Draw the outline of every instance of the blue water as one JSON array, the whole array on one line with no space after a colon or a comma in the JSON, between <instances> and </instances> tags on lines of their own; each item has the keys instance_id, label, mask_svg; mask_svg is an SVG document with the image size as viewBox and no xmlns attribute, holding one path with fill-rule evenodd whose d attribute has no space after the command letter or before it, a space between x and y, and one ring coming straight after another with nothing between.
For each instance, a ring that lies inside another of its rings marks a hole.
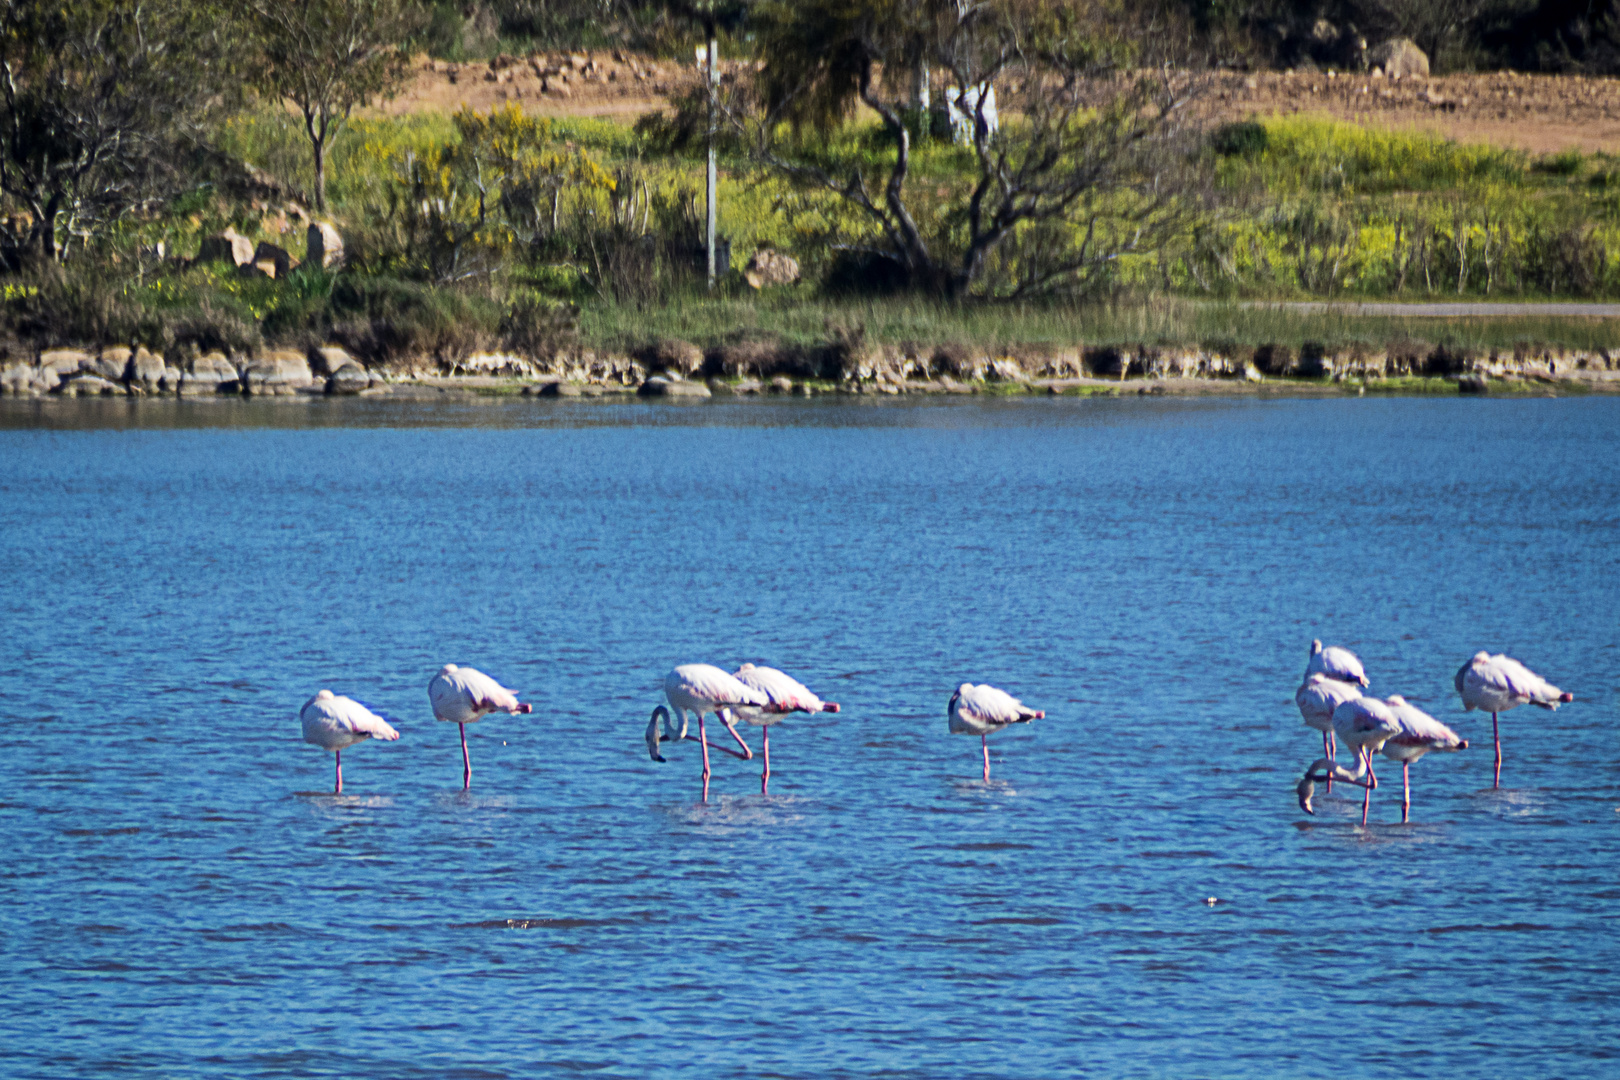
<instances>
[{"instance_id":1,"label":"blue water","mask_svg":"<svg viewBox=\"0 0 1620 1080\"><path fill-rule=\"evenodd\" d=\"M1544 400L1080 401L422 406L361 402L11 404L0 410L0 846L0 1073L8 1077L493 1077L1620 1076L1620 398ZM1475 743L1414 765L1413 823L1399 824L1400 771L1386 761L1365 830L1358 792L1318 796L1318 818L1298 811L1292 786L1321 745L1291 704L1312 636L1355 648L1382 694L1402 692ZM691 661L783 666L845 710L776 728L770 796L759 795L758 764L717 755L711 800L702 805L694 743L648 761L641 735L669 667ZM1459 710L1451 675L1479 647L1516 655L1577 697L1562 710L1505 713L1504 789L1492 791L1489 720ZM520 690L536 711L470 727L474 788L464 796L456 728L432 721L424 688L443 662L473 664ZM301 742L296 710L322 686L365 699L394 715L403 738L346 752L344 796L331 797L331 756ZM993 739L993 783L981 784L978 741L946 734L945 701L963 679L1003 685L1048 717Z\"/></svg>"}]
</instances>

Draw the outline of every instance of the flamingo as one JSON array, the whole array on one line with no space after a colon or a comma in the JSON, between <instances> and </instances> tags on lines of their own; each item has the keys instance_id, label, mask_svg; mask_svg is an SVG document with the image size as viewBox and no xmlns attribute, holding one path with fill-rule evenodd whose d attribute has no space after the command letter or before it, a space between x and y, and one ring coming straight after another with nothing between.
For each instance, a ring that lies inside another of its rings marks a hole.
<instances>
[{"instance_id":1,"label":"flamingo","mask_svg":"<svg viewBox=\"0 0 1620 1080\"><path fill-rule=\"evenodd\" d=\"M1365 687L1369 685L1361 660L1350 650L1340 646L1324 647L1319 639L1313 639L1305 677L1308 681L1313 674L1321 673L1332 679Z\"/></svg>"},{"instance_id":2,"label":"flamingo","mask_svg":"<svg viewBox=\"0 0 1620 1080\"><path fill-rule=\"evenodd\" d=\"M1381 751L1385 757L1402 762L1403 769L1403 790L1402 823L1408 822L1410 806L1409 765L1431 751L1454 751L1468 748L1469 744L1448 727L1420 709L1410 704L1401 695L1391 695L1386 701L1400 726L1401 731L1384 742Z\"/></svg>"},{"instance_id":3,"label":"flamingo","mask_svg":"<svg viewBox=\"0 0 1620 1080\"><path fill-rule=\"evenodd\" d=\"M798 681L777 669L745 663L733 675L739 682L766 695L772 707L766 709L750 705L740 705L733 708L734 715L750 724L763 727L763 768L761 782L762 795L767 793L770 770L769 731L790 712L817 713L821 712L838 713L841 707L835 702L825 702Z\"/></svg>"},{"instance_id":4,"label":"flamingo","mask_svg":"<svg viewBox=\"0 0 1620 1080\"><path fill-rule=\"evenodd\" d=\"M961 684L951 698L947 708L950 734L980 734L983 754L983 779L987 784L990 779L990 763L987 741L987 734L1002 730L1011 724L1046 718L1044 711L1028 709L1017 699L997 688L984 684L976 686L966 682Z\"/></svg>"},{"instance_id":5,"label":"flamingo","mask_svg":"<svg viewBox=\"0 0 1620 1080\"><path fill-rule=\"evenodd\" d=\"M647 747L652 760L662 762L666 760L659 751L660 741L686 739L688 710L697 716L703 763L703 800L707 801L711 772L708 752L711 746L706 739L704 716L712 712L724 725L742 749L740 753L727 747L713 746L744 760L752 759L752 751L734 728L728 710L742 705L783 712L790 710L776 708L766 693L745 684L719 668L708 664L689 664L675 667L665 678L665 693L670 708L661 705L655 708L646 731ZM680 718L680 728L675 728L670 709Z\"/></svg>"},{"instance_id":6,"label":"flamingo","mask_svg":"<svg viewBox=\"0 0 1620 1080\"><path fill-rule=\"evenodd\" d=\"M1400 733L1400 725L1390 705L1373 697L1359 697L1341 703L1333 712L1333 726L1338 738L1357 753L1358 766L1354 773L1326 758L1319 759L1308 768L1297 787L1299 806L1307 813L1314 814L1311 802L1315 781L1333 779L1363 787L1364 791L1362 826L1366 825L1370 801L1370 793L1377 785L1376 775L1371 766L1370 755L1380 749L1386 741Z\"/></svg>"},{"instance_id":7,"label":"flamingo","mask_svg":"<svg viewBox=\"0 0 1620 1080\"><path fill-rule=\"evenodd\" d=\"M302 707L300 714L304 740L334 753L336 764L335 794L342 794L341 751L368 738L392 741L399 739L399 732L384 719L359 702L346 696L334 695L330 690L322 689Z\"/></svg>"},{"instance_id":8,"label":"flamingo","mask_svg":"<svg viewBox=\"0 0 1620 1080\"><path fill-rule=\"evenodd\" d=\"M1529 704L1555 711L1560 704L1573 702L1573 695L1562 691L1531 671L1518 661L1501 654L1493 656L1480 650L1457 673L1453 682L1466 711L1477 709L1491 712L1493 721L1493 742L1495 751L1494 786L1499 788L1502 758L1498 726L1498 714L1522 704Z\"/></svg>"},{"instance_id":9,"label":"flamingo","mask_svg":"<svg viewBox=\"0 0 1620 1080\"><path fill-rule=\"evenodd\" d=\"M435 718L440 721L458 723L464 760L464 790L470 790L470 761L465 734L465 724L475 722L496 711L502 711L512 715L532 713L532 705L518 701L514 692L503 687L496 680L475 669L447 663L430 682L428 691Z\"/></svg>"},{"instance_id":10,"label":"flamingo","mask_svg":"<svg viewBox=\"0 0 1620 1080\"><path fill-rule=\"evenodd\" d=\"M1357 685L1335 679L1323 672L1317 672L1309 675L1297 691L1295 699L1305 725L1322 733L1325 759L1332 761L1336 755L1333 724L1333 712L1343 702L1361 697L1361 690ZM1333 776L1327 776L1327 790L1331 793Z\"/></svg>"}]
</instances>

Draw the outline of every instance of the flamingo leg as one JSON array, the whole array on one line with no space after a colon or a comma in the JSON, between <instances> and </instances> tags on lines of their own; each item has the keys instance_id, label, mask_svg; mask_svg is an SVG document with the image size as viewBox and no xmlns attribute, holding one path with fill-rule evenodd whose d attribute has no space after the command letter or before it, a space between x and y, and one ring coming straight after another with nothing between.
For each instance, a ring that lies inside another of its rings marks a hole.
<instances>
[{"instance_id":1,"label":"flamingo leg","mask_svg":"<svg viewBox=\"0 0 1620 1080\"><path fill-rule=\"evenodd\" d=\"M470 790L470 778L471 774L470 761L470 757L465 736L465 725L462 723L457 725L460 729L461 747L463 752L464 762L464 791Z\"/></svg>"},{"instance_id":2,"label":"flamingo leg","mask_svg":"<svg viewBox=\"0 0 1620 1080\"><path fill-rule=\"evenodd\" d=\"M1362 826L1366 827L1370 802L1370 793L1376 785L1376 777L1364 788L1364 799L1362 821ZM1364 749L1362 752L1363 760L1368 761L1368 766L1369 776L1371 773L1370 760L1370 756Z\"/></svg>"},{"instance_id":3,"label":"flamingo leg","mask_svg":"<svg viewBox=\"0 0 1620 1080\"><path fill-rule=\"evenodd\" d=\"M1333 758L1331 735L1327 730L1322 733L1323 737L1324 756L1331 762ZM1332 790L1332 777L1331 774L1327 777L1326 784L1326 792L1330 794Z\"/></svg>"},{"instance_id":4,"label":"flamingo leg","mask_svg":"<svg viewBox=\"0 0 1620 1080\"><path fill-rule=\"evenodd\" d=\"M768 782L770 774L769 725L763 729L763 768L761 784L762 795L768 793Z\"/></svg>"},{"instance_id":5,"label":"flamingo leg","mask_svg":"<svg viewBox=\"0 0 1620 1080\"><path fill-rule=\"evenodd\" d=\"M702 750L702 761L703 801L707 803L710 777L709 744L706 739L704 728L704 714L698 713L699 739Z\"/></svg>"},{"instance_id":6,"label":"flamingo leg","mask_svg":"<svg viewBox=\"0 0 1620 1080\"><path fill-rule=\"evenodd\" d=\"M742 759L747 760L752 759L753 754L751 749L736 730L730 718L729 711L717 712L717 717L724 723L729 733L743 750Z\"/></svg>"},{"instance_id":7,"label":"flamingo leg","mask_svg":"<svg viewBox=\"0 0 1620 1080\"><path fill-rule=\"evenodd\" d=\"M988 752L987 735L981 735L981 740L983 755L983 781L987 784L990 780L990 760Z\"/></svg>"},{"instance_id":8,"label":"flamingo leg","mask_svg":"<svg viewBox=\"0 0 1620 1080\"><path fill-rule=\"evenodd\" d=\"M1378 786L1378 780L1373 769L1370 750L1364 750L1361 755L1366 762L1370 785L1370 789L1376 790Z\"/></svg>"},{"instance_id":9,"label":"flamingo leg","mask_svg":"<svg viewBox=\"0 0 1620 1080\"><path fill-rule=\"evenodd\" d=\"M1410 801L1409 778L1409 761L1403 761L1403 794L1402 823L1409 822Z\"/></svg>"},{"instance_id":10,"label":"flamingo leg","mask_svg":"<svg viewBox=\"0 0 1620 1080\"><path fill-rule=\"evenodd\" d=\"M341 768L341 751L335 751L336 773L336 777L334 794L342 794L343 784Z\"/></svg>"},{"instance_id":11,"label":"flamingo leg","mask_svg":"<svg viewBox=\"0 0 1620 1080\"><path fill-rule=\"evenodd\" d=\"M1502 757L1498 726L1498 714L1493 711L1493 742L1495 755L1494 770L1494 787L1499 788L1502 762Z\"/></svg>"}]
</instances>

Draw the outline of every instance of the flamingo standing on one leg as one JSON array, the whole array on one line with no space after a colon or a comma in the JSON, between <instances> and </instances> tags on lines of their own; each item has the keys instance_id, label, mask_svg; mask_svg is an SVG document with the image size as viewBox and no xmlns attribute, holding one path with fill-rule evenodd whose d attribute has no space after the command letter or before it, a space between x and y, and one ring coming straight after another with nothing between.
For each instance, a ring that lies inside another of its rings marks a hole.
<instances>
[{"instance_id":1,"label":"flamingo standing on one leg","mask_svg":"<svg viewBox=\"0 0 1620 1080\"><path fill-rule=\"evenodd\" d=\"M473 668L446 664L429 684L428 691L434 714L438 721L458 723L464 760L464 790L470 790L470 762L464 726L499 710L513 715L532 713L532 705L518 701L514 691L504 688L492 678Z\"/></svg>"},{"instance_id":2,"label":"flamingo standing on one leg","mask_svg":"<svg viewBox=\"0 0 1620 1080\"><path fill-rule=\"evenodd\" d=\"M336 765L335 794L342 794L341 751L368 738L392 741L399 739L399 732L384 719L359 702L346 696L334 695L330 690L322 689L302 707L300 714L304 740L334 753Z\"/></svg>"},{"instance_id":3,"label":"flamingo standing on one leg","mask_svg":"<svg viewBox=\"0 0 1620 1080\"><path fill-rule=\"evenodd\" d=\"M659 751L660 741L686 739L688 710L696 714L703 761L703 801L707 801L711 772L708 752L711 746L706 739L704 716L712 712L724 725L742 749L741 753L722 746L713 747L745 760L753 758L752 751L733 727L728 710L742 706L751 706L766 709L773 708L769 697L763 692L747 685L719 668L704 663L677 666L665 678L665 691L669 706L680 719L680 728L676 729L669 710L661 705L655 709L645 734L650 757L661 762L665 760Z\"/></svg>"},{"instance_id":4,"label":"flamingo standing on one leg","mask_svg":"<svg viewBox=\"0 0 1620 1080\"><path fill-rule=\"evenodd\" d=\"M1360 687L1353 683L1336 679L1323 672L1317 672L1309 675L1297 691L1295 699L1305 725L1322 733L1324 758L1331 762L1336 757L1334 737L1333 714L1339 705L1362 696ZM1326 776L1327 790L1331 793L1333 776L1331 772Z\"/></svg>"},{"instance_id":5,"label":"flamingo standing on one leg","mask_svg":"<svg viewBox=\"0 0 1620 1080\"><path fill-rule=\"evenodd\" d=\"M1370 792L1377 787L1377 779L1371 765L1370 755L1380 749L1385 741L1399 733L1400 725L1390 706L1385 702L1373 697L1360 697L1341 703L1333 713L1333 725L1338 738L1357 754L1358 768L1352 772L1326 758L1319 759L1308 768L1297 789L1301 809L1308 813L1314 813L1310 803L1314 782L1330 778L1364 787L1362 826L1366 825L1370 802Z\"/></svg>"},{"instance_id":6,"label":"flamingo standing on one leg","mask_svg":"<svg viewBox=\"0 0 1620 1080\"><path fill-rule=\"evenodd\" d=\"M1356 684L1362 687L1369 685L1362 662L1352 650L1339 646L1324 647L1319 639L1313 639L1305 679L1309 680L1312 675L1320 673L1337 681Z\"/></svg>"},{"instance_id":7,"label":"flamingo standing on one leg","mask_svg":"<svg viewBox=\"0 0 1620 1080\"><path fill-rule=\"evenodd\" d=\"M761 794L767 793L770 770L769 734L772 727L792 712L817 713L821 712L838 713L841 707L835 702L825 702L798 681L774 668L745 663L733 675L738 681L765 694L771 703L769 708L741 704L733 708L734 715L750 724L763 727L763 768L761 780Z\"/></svg>"},{"instance_id":8,"label":"flamingo standing on one leg","mask_svg":"<svg viewBox=\"0 0 1620 1080\"><path fill-rule=\"evenodd\" d=\"M1497 716L1523 703L1555 711L1560 704L1572 702L1574 697L1546 681L1519 662L1502 654L1493 655L1480 650L1457 673L1453 682L1466 711L1477 709L1490 712L1493 720L1493 740L1495 755L1493 786L1499 788L1502 759Z\"/></svg>"},{"instance_id":9,"label":"flamingo standing on one leg","mask_svg":"<svg viewBox=\"0 0 1620 1080\"><path fill-rule=\"evenodd\" d=\"M1403 766L1403 788L1402 823L1409 822L1410 804L1409 765L1431 751L1454 751L1468 748L1469 743L1461 738L1450 728L1415 706L1411 705L1400 695L1391 695L1386 701L1402 730L1384 742L1382 752L1384 756L1401 762Z\"/></svg>"},{"instance_id":10,"label":"flamingo standing on one leg","mask_svg":"<svg viewBox=\"0 0 1620 1080\"><path fill-rule=\"evenodd\" d=\"M983 757L983 781L988 784L990 777L990 763L987 740L988 734L1005 729L1010 724L1045 718L1044 711L1028 709L1017 699L1001 690L986 684L976 686L964 682L951 697L947 710L950 734L980 734Z\"/></svg>"}]
</instances>

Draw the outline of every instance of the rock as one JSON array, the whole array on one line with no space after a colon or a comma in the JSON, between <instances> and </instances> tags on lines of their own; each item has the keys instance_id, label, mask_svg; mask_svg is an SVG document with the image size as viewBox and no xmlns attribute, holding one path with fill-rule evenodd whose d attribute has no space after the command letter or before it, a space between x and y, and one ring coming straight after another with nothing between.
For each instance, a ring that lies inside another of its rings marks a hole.
<instances>
[{"instance_id":1,"label":"rock","mask_svg":"<svg viewBox=\"0 0 1620 1080\"><path fill-rule=\"evenodd\" d=\"M125 373L125 383L149 393L158 391L165 374L164 358L142 347L137 349L130 361Z\"/></svg>"},{"instance_id":2,"label":"rock","mask_svg":"<svg viewBox=\"0 0 1620 1080\"><path fill-rule=\"evenodd\" d=\"M326 380L325 391L329 394L357 394L367 389L371 381L368 372L359 364L351 361L340 368Z\"/></svg>"},{"instance_id":3,"label":"rock","mask_svg":"<svg viewBox=\"0 0 1620 1080\"><path fill-rule=\"evenodd\" d=\"M582 389L578 384L562 381L557 381L544 384L538 388L538 395L545 397L578 397L582 395Z\"/></svg>"},{"instance_id":4,"label":"rock","mask_svg":"<svg viewBox=\"0 0 1620 1080\"><path fill-rule=\"evenodd\" d=\"M301 354L287 351L274 351L249 364L243 375L243 388L246 393L262 395L281 395L290 394L313 383L313 377L308 364Z\"/></svg>"},{"instance_id":5,"label":"rock","mask_svg":"<svg viewBox=\"0 0 1620 1080\"><path fill-rule=\"evenodd\" d=\"M798 262L790 256L768 249L761 249L751 257L744 271L744 277L751 288L758 290L768 287L794 284L800 279L800 267Z\"/></svg>"},{"instance_id":6,"label":"rock","mask_svg":"<svg viewBox=\"0 0 1620 1080\"><path fill-rule=\"evenodd\" d=\"M112 395L122 393L122 388L110 381L94 375L85 374L72 379L62 384L57 390L61 395L75 397Z\"/></svg>"},{"instance_id":7,"label":"rock","mask_svg":"<svg viewBox=\"0 0 1620 1080\"><path fill-rule=\"evenodd\" d=\"M30 392L35 378L35 369L23 363L15 363L0 369L0 394L26 394Z\"/></svg>"},{"instance_id":8,"label":"rock","mask_svg":"<svg viewBox=\"0 0 1620 1080\"><path fill-rule=\"evenodd\" d=\"M1471 375L1458 379L1458 392L1464 394L1483 395L1488 393L1488 388L1486 380L1483 376Z\"/></svg>"},{"instance_id":9,"label":"rock","mask_svg":"<svg viewBox=\"0 0 1620 1080\"><path fill-rule=\"evenodd\" d=\"M311 223L307 231L307 242L305 263L325 269L331 269L341 266L344 260L344 247L340 234L330 222L318 221Z\"/></svg>"},{"instance_id":10,"label":"rock","mask_svg":"<svg viewBox=\"0 0 1620 1080\"><path fill-rule=\"evenodd\" d=\"M793 380L785 376L777 376L770 381L770 389L772 393L791 393L794 388Z\"/></svg>"},{"instance_id":11,"label":"rock","mask_svg":"<svg viewBox=\"0 0 1620 1080\"><path fill-rule=\"evenodd\" d=\"M254 264L263 267L267 261L272 264L269 276L282 280L298 264L285 249L262 240L256 247L253 258Z\"/></svg>"},{"instance_id":12,"label":"rock","mask_svg":"<svg viewBox=\"0 0 1620 1080\"><path fill-rule=\"evenodd\" d=\"M671 380L656 376L647 380L638 390L639 396L656 397L675 397L708 398L712 396L710 389L701 383Z\"/></svg>"},{"instance_id":13,"label":"rock","mask_svg":"<svg viewBox=\"0 0 1620 1080\"><path fill-rule=\"evenodd\" d=\"M1428 77L1430 72L1429 58L1412 40L1405 38L1394 38L1381 43L1368 50L1366 57L1368 62L1381 68L1386 75L1400 77Z\"/></svg>"},{"instance_id":14,"label":"rock","mask_svg":"<svg viewBox=\"0 0 1620 1080\"><path fill-rule=\"evenodd\" d=\"M180 393L184 395L212 394L221 392L234 393L240 389L238 370L222 353L214 352L196 358L182 378Z\"/></svg>"},{"instance_id":15,"label":"rock","mask_svg":"<svg viewBox=\"0 0 1620 1080\"><path fill-rule=\"evenodd\" d=\"M59 376L65 376L93 368L95 360L88 352L72 349L56 349L43 352L38 360L40 369L50 368L56 371Z\"/></svg>"},{"instance_id":16,"label":"rock","mask_svg":"<svg viewBox=\"0 0 1620 1080\"><path fill-rule=\"evenodd\" d=\"M183 377L182 372L176 367L165 365L160 389L167 393L178 393Z\"/></svg>"},{"instance_id":17,"label":"rock","mask_svg":"<svg viewBox=\"0 0 1620 1080\"><path fill-rule=\"evenodd\" d=\"M228 260L235 266L239 267L252 264L254 258L255 246L250 239L236 232L233 228L227 227L223 232L213 237L205 238L200 247L196 262L208 262Z\"/></svg>"},{"instance_id":18,"label":"rock","mask_svg":"<svg viewBox=\"0 0 1620 1080\"><path fill-rule=\"evenodd\" d=\"M308 359L312 372L316 377L327 378L334 375L346 366L358 364L354 357L341 347L333 345L310 349Z\"/></svg>"},{"instance_id":19,"label":"rock","mask_svg":"<svg viewBox=\"0 0 1620 1080\"><path fill-rule=\"evenodd\" d=\"M117 346L102 349L99 354L89 367L82 369L112 381L122 381L128 369L129 363L134 355L134 350L126 346Z\"/></svg>"},{"instance_id":20,"label":"rock","mask_svg":"<svg viewBox=\"0 0 1620 1080\"><path fill-rule=\"evenodd\" d=\"M1257 383L1262 382L1262 377L1261 372L1257 369L1253 363L1245 363L1243 367L1242 376L1245 381Z\"/></svg>"},{"instance_id":21,"label":"rock","mask_svg":"<svg viewBox=\"0 0 1620 1080\"><path fill-rule=\"evenodd\" d=\"M273 261L267 260L261 263L250 263L237 266L237 275L244 278L275 278L275 267Z\"/></svg>"}]
</instances>

